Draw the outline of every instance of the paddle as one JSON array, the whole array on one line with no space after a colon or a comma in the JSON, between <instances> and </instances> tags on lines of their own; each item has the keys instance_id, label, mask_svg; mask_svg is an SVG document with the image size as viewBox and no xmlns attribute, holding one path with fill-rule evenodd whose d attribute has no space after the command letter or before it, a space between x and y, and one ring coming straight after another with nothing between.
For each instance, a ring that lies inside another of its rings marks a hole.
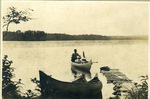
<instances>
[{"instance_id":1,"label":"paddle","mask_svg":"<svg viewBox=\"0 0 150 99\"><path fill-rule=\"evenodd\" d=\"M85 59L85 54L83 50L83 56Z\"/></svg>"},{"instance_id":2,"label":"paddle","mask_svg":"<svg viewBox=\"0 0 150 99\"><path fill-rule=\"evenodd\" d=\"M99 63L97 62L91 62L94 63Z\"/></svg>"}]
</instances>

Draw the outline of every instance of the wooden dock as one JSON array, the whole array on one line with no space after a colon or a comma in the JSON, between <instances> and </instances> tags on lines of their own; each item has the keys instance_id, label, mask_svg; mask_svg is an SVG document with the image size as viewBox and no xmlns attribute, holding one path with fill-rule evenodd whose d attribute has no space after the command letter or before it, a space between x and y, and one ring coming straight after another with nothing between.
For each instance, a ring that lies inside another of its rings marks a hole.
<instances>
[{"instance_id":1,"label":"wooden dock","mask_svg":"<svg viewBox=\"0 0 150 99\"><path fill-rule=\"evenodd\" d=\"M131 79L129 79L126 75L119 71L119 69L108 69L108 66L107 68L106 66L107 70L101 70L100 68L100 73L101 73L106 77L107 83L107 84L111 83L114 84L113 91L114 89L114 93L111 94L113 94L120 97L119 99L126 99L124 97L128 96L127 95L128 89L129 89L134 86L132 85L134 84ZM115 97L114 99L116 99Z\"/></svg>"},{"instance_id":2,"label":"wooden dock","mask_svg":"<svg viewBox=\"0 0 150 99\"><path fill-rule=\"evenodd\" d=\"M103 75L106 77L107 80L107 83L115 83L119 82L117 83L126 82L131 82L133 81L129 79L126 75L119 71L119 69L111 69L108 71L103 71L103 70L99 72L104 74Z\"/></svg>"}]
</instances>

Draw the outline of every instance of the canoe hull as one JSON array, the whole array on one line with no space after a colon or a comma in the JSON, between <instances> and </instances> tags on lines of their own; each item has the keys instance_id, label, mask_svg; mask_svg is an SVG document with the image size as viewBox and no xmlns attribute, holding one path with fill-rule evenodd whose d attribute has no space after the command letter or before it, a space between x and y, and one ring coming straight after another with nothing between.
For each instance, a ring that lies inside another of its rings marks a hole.
<instances>
[{"instance_id":1,"label":"canoe hull","mask_svg":"<svg viewBox=\"0 0 150 99\"><path fill-rule=\"evenodd\" d=\"M47 75L41 71L40 72L40 80L42 95L44 96L48 96L52 94L65 95L70 95L68 96L72 95L70 96L74 95L73 96L77 95L84 96L95 95L99 93L101 93L102 85L102 83L100 81L96 82L71 82L73 83L69 82L65 82L59 81Z\"/></svg>"},{"instance_id":2,"label":"canoe hull","mask_svg":"<svg viewBox=\"0 0 150 99\"><path fill-rule=\"evenodd\" d=\"M90 71L92 63L93 62L89 61L86 63L79 63L71 62L71 66L77 68L86 70Z\"/></svg>"}]
</instances>

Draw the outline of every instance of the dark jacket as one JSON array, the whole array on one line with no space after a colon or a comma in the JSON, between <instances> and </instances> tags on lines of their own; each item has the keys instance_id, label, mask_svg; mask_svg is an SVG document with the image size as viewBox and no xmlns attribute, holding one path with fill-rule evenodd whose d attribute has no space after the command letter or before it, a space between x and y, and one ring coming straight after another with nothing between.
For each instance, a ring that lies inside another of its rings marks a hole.
<instances>
[{"instance_id":1,"label":"dark jacket","mask_svg":"<svg viewBox=\"0 0 150 99\"><path fill-rule=\"evenodd\" d=\"M74 63L77 58L78 55L79 57L81 56L77 53L73 53L71 59L72 63L73 61Z\"/></svg>"}]
</instances>

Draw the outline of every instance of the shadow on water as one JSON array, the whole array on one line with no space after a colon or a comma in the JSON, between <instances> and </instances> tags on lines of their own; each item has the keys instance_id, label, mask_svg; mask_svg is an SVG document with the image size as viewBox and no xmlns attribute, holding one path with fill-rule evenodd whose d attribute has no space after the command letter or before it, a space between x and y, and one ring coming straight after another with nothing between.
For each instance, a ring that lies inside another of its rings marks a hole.
<instances>
[{"instance_id":1,"label":"shadow on water","mask_svg":"<svg viewBox=\"0 0 150 99\"><path fill-rule=\"evenodd\" d=\"M85 78L91 79L91 72L86 70L74 67L71 67L72 74L74 75L74 79L77 79L81 77L82 74L83 76L84 74Z\"/></svg>"}]
</instances>

